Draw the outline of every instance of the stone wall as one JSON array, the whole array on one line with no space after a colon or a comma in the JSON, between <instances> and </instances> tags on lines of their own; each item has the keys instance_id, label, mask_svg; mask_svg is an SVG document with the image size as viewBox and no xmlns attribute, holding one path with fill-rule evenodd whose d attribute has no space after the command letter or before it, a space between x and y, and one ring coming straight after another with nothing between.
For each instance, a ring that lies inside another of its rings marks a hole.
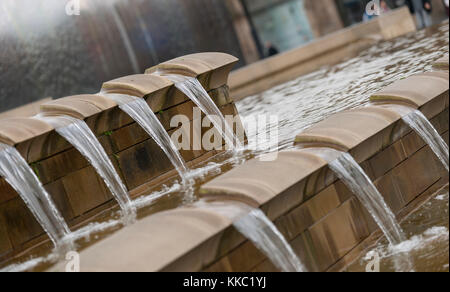
<instances>
[{"instance_id":1,"label":"stone wall","mask_svg":"<svg viewBox=\"0 0 450 292\"><path fill-rule=\"evenodd\" d=\"M33 169L53 199L64 218L73 230L88 221L94 216L117 205L110 192L88 161L49 125L34 118L3 119L0 125L0 142L15 146ZM178 175L169 160L153 139L111 100L99 95L77 95L48 102L41 105L40 113L47 115L68 115L84 120L96 135L112 161L117 171L133 197L148 193L149 188L161 180ZM102 92L128 94L145 99L170 135L179 128L170 127L170 120L174 115L183 114L193 120L194 103L174 87L173 83L164 78L148 74L141 74L124 77L104 83ZM42 229L19 196L4 180L0 177L0 262L47 239ZM149 70L149 74L159 68L170 70L176 68L176 72L197 77L201 82L224 115L237 115L237 110L230 97L227 82L228 75L237 59L229 55L217 53L191 55L163 63ZM207 151L203 149L192 151L184 150L180 153L188 164L195 164L214 155L217 151ZM191 123L191 131L201 131L200 137L211 128L194 128ZM237 127L243 127L238 123Z\"/></svg>"},{"instance_id":2,"label":"stone wall","mask_svg":"<svg viewBox=\"0 0 450 292\"><path fill-rule=\"evenodd\" d=\"M401 119L404 112L398 111L398 105L409 105L409 111L417 108L428 117L447 143L449 138L449 72L433 72L416 75L396 82L381 92L373 94L371 106L339 113L299 134L296 139L298 149L280 152L277 159L269 162L256 159L248 161L202 186L201 193L206 200L232 203L237 201L261 208L276 225L292 246L310 271L342 270L361 252L367 239L378 229L372 218L357 199L333 173L325 160L316 154L314 147L328 147L350 152L374 182L390 207L400 218L405 216L409 207L448 183L448 173L429 147ZM116 233L81 253L82 271L276 271L275 267L248 241L233 228L231 220L215 211L195 206L158 213Z\"/></svg>"}]
</instances>

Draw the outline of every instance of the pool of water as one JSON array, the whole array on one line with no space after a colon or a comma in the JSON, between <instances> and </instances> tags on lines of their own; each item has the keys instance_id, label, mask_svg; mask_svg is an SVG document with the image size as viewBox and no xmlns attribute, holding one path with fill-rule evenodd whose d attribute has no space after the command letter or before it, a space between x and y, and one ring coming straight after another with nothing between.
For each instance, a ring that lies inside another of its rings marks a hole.
<instances>
[{"instance_id":1,"label":"pool of water","mask_svg":"<svg viewBox=\"0 0 450 292\"><path fill-rule=\"evenodd\" d=\"M243 119L257 115L276 115L278 119L278 139L270 151L293 147L293 139L298 132L339 111L359 107L367 104L371 94L397 80L413 74L430 70L433 62L448 53L449 41L449 24L445 23L439 26L392 40L376 44L356 57L333 66L325 67L317 71L237 102L238 110ZM407 219L405 224L409 224L406 229L412 245L418 242L426 245L425 249L418 253L418 257L427 257L424 261L416 260L417 270L448 270L448 190L447 195L439 198L445 198L441 203L438 199L431 201L431 205L425 205L422 214L430 214ZM160 211L178 207L185 204L184 195L177 179L170 179L152 189L148 196L139 198L138 218L142 218ZM192 170L195 174L195 188L197 192L201 185L249 159L268 151L264 150L245 150L237 157L224 153L207 160ZM82 230L78 241L79 251L123 228L117 221L117 209L103 213L95 219L96 223L90 225ZM48 256L50 246L44 245L2 265L7 270L29 270L40 271L50 267L55 255ZM439 237L440 243L433 241L428 246L429 238ZM443 242L447 245L447 257L442 257L442 252L446 253ZM390 252L385 252L387 259Z\"/></svg>"},{"instance_id":2,"label":"pool of water","mask_svg":"<svg viewBox=\"0 0 450 292\"><path fill-rule=\"evenodd\" d=\"M391 248L384 239L367 250L361 257L348 267L348 271L365 271L367 266L374 258L375 252L379 260L380 265L379 267L381 272L391 272L395 271L395 260L400 255L408 254L412 259L415 272L449 272L449 191L448 186L438 192L429 200L405 219L403 221L401 225L407 234L409 239Z\"/></svg>"}]
</instances>

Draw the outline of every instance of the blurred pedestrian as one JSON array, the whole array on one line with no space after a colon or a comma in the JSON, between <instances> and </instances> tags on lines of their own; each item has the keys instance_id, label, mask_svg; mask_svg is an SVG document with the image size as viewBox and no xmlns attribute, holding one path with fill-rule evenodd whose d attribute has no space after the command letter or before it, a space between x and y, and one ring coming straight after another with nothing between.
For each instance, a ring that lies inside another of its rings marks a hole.
<instances>
[{"instance_id":1,"label":"blurred pedestrian","mask_svg":"<svg viewBox=\"0 0 450 292\"><path fill-rule=\"evenodd\" d=\"M269 57L271 57L275 55L279 54L279 50L272 44L274 43L268 42L266 43L267 55Z\"/></svg>"},{"instance_id":2,"label":"blurred pedestrian","mask_svg":"<svg viewBox=\"0 0 450 292\"><path fill-rule=\"evenodd\" d=\"M431 0L407 0L406 3L410 9L411 13L416 15L418 29L422 29L432 25L431 15L432 9L432 7Z\"/></svg>"}]
</instances>

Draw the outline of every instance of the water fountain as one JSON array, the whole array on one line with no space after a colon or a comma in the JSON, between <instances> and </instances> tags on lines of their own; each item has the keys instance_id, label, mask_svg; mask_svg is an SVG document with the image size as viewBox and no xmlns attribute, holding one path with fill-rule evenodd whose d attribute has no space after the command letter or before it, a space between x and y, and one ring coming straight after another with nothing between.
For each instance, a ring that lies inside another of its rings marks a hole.
<instances>
[{"instance_id":1,"label":"water fountain","mask_svg":"<svg viewBox=\"0 0 450 292\"><path fill-rule=\"evenodd\" d=\"M96 137L84 121L67 116L37 116L41 119L50 124L55 128L57 132L76 148L89 162L95 169L101 178L102 178L121 208L124 223L130 223L135 219L136 211L129 197L127 189L121 180L107 154Z\"/></svg>"},{"instance_id":2,"label":"water fountain","mask_svg":"<svg viewBox=\"0 0 450 292\"><path fill-rule=\"evenodd\" d=\"M233 221L233 226L245 237L249 240L282 272L305 272L307 271L303 264L284 237L268 217L259 209L253 208L246 204L233 202L208 202L201 201L196 204L203 208L210 209L228 218Z\"/></svg>"},{"instance_id":3,"label":"water fountain","mask_svg":"<svg viewBox=\"0 0 450 292\"><path fill-rule=\"evenodd\" d=\"M131 118L137 122L158 145L165 153L181 177L185 182L188 169L185 162L177 148L162 124L144 99L128 95L100 93L100 94L113 100L119 104L120 109L127 113Z\"/></svg>"},{"instance_id":4,"label":"water fountain","mask_svg":"<svg viewBox=\"0 0 450 292\"><path fill-rule=\"evenodd\" d=\"M383 197L365 172L349 153L339 151L329 148L312 148L311 151L329 162L329 167L336 175L349 189L358 199L368 211L387 239L391 246L395 246L405 241L406 237L394 214L385 201ZM403 271L413 271L413 265L408 256L398 257L397 269Z\"/></svg>"},{"instance_id":5,"label":"water fountain","mask_svg":"<svg viewBox=\"0 0 450 292\"><path fill-rule=\"evenodd\" d=\"M195 103L210 120L214 126L221 134L229 148L236 152L243 147L242 146L238 138L234 134L233 130L227 122L217 106L210 97L197 78L173 74L166 74L162 71L157 71L152 74L163 76L175 83L175 87L181 91Z\"/></svg>"},{"instance_id":6,"label":"water fountain","mask_svg":"<svg viewBox=\"0 0 450 292\"><path fill-rule=\"evenodd\" d=\"M44 230L48 235L55 246L60 247L68 238L71 231L57 209L52 199L43 187L37 176L30 167L17 150L13 147L0 143L0 175L4 177L9 184L15 189Z\"/></svg>"},{"instance_id":7,"label":"water fountain","mask_svg":"<svg viewBox=\"0 0 450 292\"><path fill-rule=\"evenodd\" d=\"M403 121L409 125L430 147L435 154L442 163L448 172L449 170L449 147L430 122L421 111L415 110L402 117Z\"/></svg>"}]
</instances>

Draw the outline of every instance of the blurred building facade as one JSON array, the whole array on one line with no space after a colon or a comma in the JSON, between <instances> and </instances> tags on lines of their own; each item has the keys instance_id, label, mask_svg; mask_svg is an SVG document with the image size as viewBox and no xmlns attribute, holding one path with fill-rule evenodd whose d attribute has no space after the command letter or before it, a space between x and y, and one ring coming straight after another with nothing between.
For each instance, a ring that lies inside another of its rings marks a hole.
<instances>
[{"instance_id":1,"label":"blurred building facade","mask_svg":"<svg viewBox=\"0 0 450 292\"><path fill-rule=\"evenodd\" d=\"M238 67L255 62L267 55L266 44L270 42L281 52L300 46L320 37L361 21L368 0L107 0L81 0L80 16L70 16L65 13L65 6L70 0L1 0L0 7L0 112L50 96L56 98L68 95L97 92L104 81L131 74L142 73L148 67L179 56L197 52L219 51L231 54L240 58ZM440 0L432 0L434 7L433 14L440 15L445 14ZM401 4L403 0L392 0L388 2L392 8Z\"/></svg>"}]
</instances>

